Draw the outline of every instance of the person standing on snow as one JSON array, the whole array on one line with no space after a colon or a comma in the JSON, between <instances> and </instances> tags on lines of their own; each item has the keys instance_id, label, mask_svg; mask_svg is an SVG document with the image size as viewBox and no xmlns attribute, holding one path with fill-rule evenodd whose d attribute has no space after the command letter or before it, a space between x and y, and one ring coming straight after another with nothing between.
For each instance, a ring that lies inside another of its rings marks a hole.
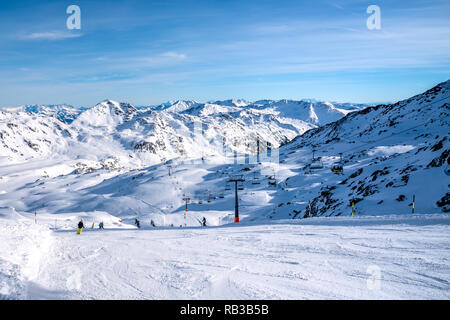
<instances>
[{"instance_id":1,"label":"person standing on snow","mask_svg":"<svg viewBox=\"0 0 450 320\"><path fill-rule=\"evenodd\" d=\"M206 219L207 218L203 217L202 224L205 228L206 226Z\"/></svg>"},{"instance_id":2,"label":"person standing on snow","mask_svg":"<svg viewBox=\"0 0 450 320\"><path fill-rule=\"evenodd\" d=\"M79 223L78 222L78 227L77 234L81 234L82 230L84 227L83 221L81 219Z\"/></svg>"},{"instance_id":3,"label":"person standing on snow","mask_svg":"<svg viewBox=\"0 0 450 320\"><path fill-rule=\"evenodd\" d=\"M135 219L135 225L138 227L136 228L140 228L140 223L138 219Z\"/></svg>"},{"instance_id":4,"label":"person standing on snow","mask_svg":"<svg viewBox=\"0 0 450 320\"><path fill-rule=\"evenodd\" d=\"M104 229L104 226L103 222L100 222L99 225L99 229Z\"/></svg>"}]
</instances>

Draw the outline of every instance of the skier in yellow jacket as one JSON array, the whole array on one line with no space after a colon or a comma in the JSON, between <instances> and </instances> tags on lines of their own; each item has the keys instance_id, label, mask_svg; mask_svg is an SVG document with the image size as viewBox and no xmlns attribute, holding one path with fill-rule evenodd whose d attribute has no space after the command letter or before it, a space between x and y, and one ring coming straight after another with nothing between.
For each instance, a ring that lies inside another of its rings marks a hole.
<instances>
[{"instance_id":1,"label":"skier in yellow jacket","mask_svg":"<svg viewBox=\"0 0 450 320\"><path fill-rule=\"evenodd\" d=\"M77 234L81 234L82 230L84 227L83 221L81 219L79 223L78 222L78 227Z\"/></svg>"}]
</instances>

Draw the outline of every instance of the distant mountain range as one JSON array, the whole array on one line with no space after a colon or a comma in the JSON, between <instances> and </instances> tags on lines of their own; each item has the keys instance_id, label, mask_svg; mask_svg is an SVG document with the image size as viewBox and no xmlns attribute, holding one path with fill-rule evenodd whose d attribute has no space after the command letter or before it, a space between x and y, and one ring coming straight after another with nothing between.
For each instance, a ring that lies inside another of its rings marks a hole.
<instances>
[{"instance_id":1,"label":"distant mountain range","mask_svg":"<svg viewBox=\"0 0 450 320\"><path fill-rule=\"evenodd\" d=\"M267 100L250 103L243 100L228 100L211 103L200 103L193 101L175 101L157 106L141 107L137 108L127 103L121 103L107 99L91 108L80 108L67 105L33 106L25 106L0 110L1 155L15 159L69 155L84 157L88 149L91 157L95 156L100 160L110 154L127 160L132 156L140 159L139 163L155 163L179 156L196 157L198 149L204 150L205 154L214 154L215 150L207 150L211 140L216 140L215 147L224 140L227 147L240 152L256 152L256 140L266 141L276 148L308 130L337 120L351 112L363 109L366 105L352 104L334 104L327 102L281 100L277 101ZM194 138L193 131L196 123L201 123L203 134Z\"/></svg>"}]
</instances>

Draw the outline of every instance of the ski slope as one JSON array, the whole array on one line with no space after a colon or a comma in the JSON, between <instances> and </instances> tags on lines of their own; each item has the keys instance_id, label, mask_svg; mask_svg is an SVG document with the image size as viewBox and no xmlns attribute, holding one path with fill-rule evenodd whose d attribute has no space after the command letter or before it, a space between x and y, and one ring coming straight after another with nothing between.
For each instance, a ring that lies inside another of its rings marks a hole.
<instances>
[{"instance_id":1,"label":"ski slope","mask_svg":"<svg viewBox=\"0 0 450 320\"><path fill-rule=\"evenodd\" d=\"M0 235L1 288L0 298L13 299L450 299L450 216L443 214L428 215L314 218L294 221L281 220L269 223L246 223L213 227L167 228L152 228L138 229L125 224L108 225L106 230L86 229L78 237L74 228L54 227L51 217L40 217L36 226L32 216L6 217L3 213L0 222L2 230L8 230ZM78 218L66 216L67 220Z\"/></svg>"}]
</instances>

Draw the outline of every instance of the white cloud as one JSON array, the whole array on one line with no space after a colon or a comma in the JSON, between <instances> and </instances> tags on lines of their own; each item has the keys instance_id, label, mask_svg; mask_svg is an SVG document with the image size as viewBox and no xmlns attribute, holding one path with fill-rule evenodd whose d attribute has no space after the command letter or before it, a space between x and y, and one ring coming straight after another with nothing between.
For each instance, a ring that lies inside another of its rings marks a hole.
<instances>
[{"instance_id":1,"label":"white cloud","mask_svg":"<svg viewBox=\"0 0 450 320\"><path fill-rule=\"evenodd\" d=\"M170 52L163 53L161 56L164 57L177 59L175 60L185 60L187 58L185 54L183 54L175 52L170 51Z\"/></svg>"},{"instance_id":2,"label":"white cloud","mask_svg":"<svg viewBox=\"0 0 450 320\"><path fill-rule=\"evenodd\" d=\"M177 64L187 59L187 55L178 52L168 51L170 52L161 53L156 55L143 57L137 57L128 59L133 65L133 62L141 66L149 67L156 66L160 67L163 66L168 66L172 65Z\"/></svg>"},{"instance_id":3,"label":"white cloud","mask_svg":"<svg viewBox=\"0 0 450 320\"><path fill-rule=\"evenodd\" d=\"M49 32L41 32L33 33L21 36L20 39L23 40L62 40L72 38L76 38L82 36L82 34L78 33L60 32L56 31L53 31Z\"/></svg>"}]
</instances>

